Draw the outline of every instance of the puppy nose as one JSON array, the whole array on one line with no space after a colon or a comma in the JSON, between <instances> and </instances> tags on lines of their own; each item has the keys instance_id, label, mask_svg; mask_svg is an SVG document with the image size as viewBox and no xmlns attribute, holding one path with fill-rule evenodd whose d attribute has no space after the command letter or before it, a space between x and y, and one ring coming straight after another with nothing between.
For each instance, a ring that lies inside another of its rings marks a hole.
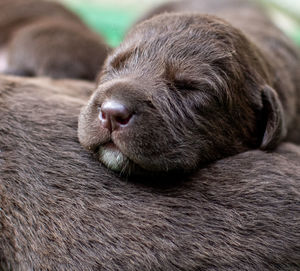
<instances>
[{"instance_id":1,"label":"puppy nose","mask_svg":"<svg viewBox=\"0 0 300 271\"><path fill-rule=\"evenodd\" d=\"M111 132L121 127L126 127L132 117L132 113L121 103L117 101L111 100L107 100L102 104L100 112L99 117L101 124L104 128L106 128Z\"/></svg>"}]
</instances>

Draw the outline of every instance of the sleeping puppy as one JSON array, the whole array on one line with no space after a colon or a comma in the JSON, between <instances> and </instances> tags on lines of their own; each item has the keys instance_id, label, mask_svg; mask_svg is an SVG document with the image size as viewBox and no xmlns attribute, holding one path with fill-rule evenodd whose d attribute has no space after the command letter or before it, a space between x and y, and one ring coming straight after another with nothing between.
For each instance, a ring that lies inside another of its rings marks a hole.
<instances>
[{"instance_id":1,"label":"sleeping puppy","mask_svg":"<svg viewBox=\"0 0 300 271\"><path fill-rule=\"evenodd\" d=\"M34 0L24 1L20 0L0 2L0 42L2 49L0 53L0 68L2 72L11 74L27 76L49 76L55 78L77 78L90 80L94 80L98 71L99 71L109 50L103 39L94 33L74 14L64 8L61 4L53 2Z\"/></svg>"},{"instance_id":2,"label":"sleeping puppy","mask_svg":"<svg viewBox=\"0 0 300 271\"><path fill-rule=\"evenodd\" d=\"M210 11L226 20L210 15L182 13L173 13L156 16L137 25L129 33L122 44L108 58L99 79L97 88L80 115L78 133L81 144L87 149L95 153L97 159L111 169L122 174L163 174L174 171L189 172L206 163L251 149L272 150L285 138L288 130L289 139L299 143L300 122L296 123L297 105L299 108L300 74L300 58L297 50L285 36L269 21L261 10L245 1L231 9L232 0L198 2L205 13ZM183 2L188 5L196 2Z\"/></svg>"},{"instance_id":3,"label":"sleeping puppy","mask_svg":"<svg viewBox=\"0 0 300 271\"><path fill-rule=\"evenodd\" d=\"M270 154L259 150L253 150L220 160L187 176L170 176L159 179L154 183L143 176L133 182L124 180L93 159L80 145L77 139L77 116L82 105L88 100L89 89L94 85L77 81L38 79L0 77L0 262L0 270L98 270L113 271L117 270L182 271L198 270L209 271L258 271L283 271L300 270L300 178L300 147L283 143L276 152Z\"/></svg>"}]
</instances>

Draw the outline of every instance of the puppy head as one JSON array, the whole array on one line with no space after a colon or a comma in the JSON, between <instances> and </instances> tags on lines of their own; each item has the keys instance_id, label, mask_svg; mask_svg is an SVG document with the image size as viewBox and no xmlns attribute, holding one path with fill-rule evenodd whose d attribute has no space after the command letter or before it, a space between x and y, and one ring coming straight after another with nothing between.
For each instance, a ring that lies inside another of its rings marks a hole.
<instances>
[{"instance_id":1,"label":"puppy head","mask_svg":"<svg viewBox=\"0 0 300 271\"><path fill-rule=\"evenodd\" d=\"M104 69L99 77L98 87L81 113L79 119L79 140L86 149L93 151L98 159L109 168L126 175L149 172L191 171L201 164L253 148L275 146L282 134L281 107L276 94L270 87L264 87L269 76L263 59L256 48L237 30L218 18L209 16L169 14L155 17L139 25L129 33L122 45L107 59Z\"/></svg>"}]
</instances>

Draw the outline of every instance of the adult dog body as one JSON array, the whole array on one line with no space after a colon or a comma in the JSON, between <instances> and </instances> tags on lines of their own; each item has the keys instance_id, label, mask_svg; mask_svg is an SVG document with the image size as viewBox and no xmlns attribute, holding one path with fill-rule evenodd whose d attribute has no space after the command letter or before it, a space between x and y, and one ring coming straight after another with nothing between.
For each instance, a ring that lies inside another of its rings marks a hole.
<instances>
[{"instance_id":1,"label":"adult dog body","mask_svg":"<svg viewBox=\"0 0 300 271\"><path fill-rule=\"evenodd\" d=\"M162 270L216 270L220 271L295 270L300 269L300 222L299 165L300 148L289 144L284 144L274 153L268 154L260 150L251 151L221 160L188 176L170 176L154 181L143 176L130 181L119 177L91 157L80 145L77 139L77 116L82 105L87 101L92 85L78 81L57 81L45 79L0 78L0 267L5 270Z\"/></svg>"}]
</instances>

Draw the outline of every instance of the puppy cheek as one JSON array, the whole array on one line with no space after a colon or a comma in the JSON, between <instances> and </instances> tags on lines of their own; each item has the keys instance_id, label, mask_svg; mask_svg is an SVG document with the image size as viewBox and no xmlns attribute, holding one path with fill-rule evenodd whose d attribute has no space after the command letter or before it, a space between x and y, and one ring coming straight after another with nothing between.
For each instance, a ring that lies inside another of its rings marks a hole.
<instances>
[{"instance_id":1,"label":"puppy cheek","mask_svg":"<svg viewBox=\"0 0 300 271\"><path fill-rule=\"evenodd\" d=\"M138 134L137 136L138 140L129 141L127 140L124 141L128 143L124 152L134 162L144 169L152 171L167 171L183 167L182 158L187 156L184 155L184 150L180 149L169 132L164 131L158 127L151 131L148 130L149 133Z\"/></svg>"},{"instance_id":2,"label":"puppy cheek","mask_svg":"<svg viewBox=\"0 0 300 271\"><path fill-rule=\"evenodd\" d=\"M164 142L160 127L156 124L152 123L150 119L144 119L131 126L130 128L118 133L113 133L112 138L120 150L134 162L142 166L145 164L152 163L156 160L162 155L165 150Z\"/></svg>"}]
</instances>

